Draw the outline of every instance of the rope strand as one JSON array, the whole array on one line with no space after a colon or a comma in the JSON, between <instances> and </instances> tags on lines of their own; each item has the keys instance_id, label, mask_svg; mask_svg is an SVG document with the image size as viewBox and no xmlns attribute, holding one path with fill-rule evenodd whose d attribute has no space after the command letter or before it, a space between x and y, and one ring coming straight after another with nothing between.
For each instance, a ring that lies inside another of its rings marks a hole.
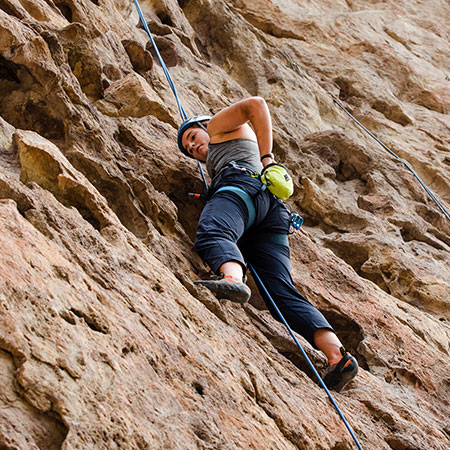
<instances>
[{"instance_id":1,"label":"rope strand","mask_svg":"<svg viewBox=\"0 0 450 450\"><path fill-rule=\"evenodd\" d=\"M394 157L404 165L413 175L418 181L430 197L436 204L441 211L448 220L450 220L450 215L445 208L428 187L421 179L414 170L408 162L401 158L396 154L379 139L353 116L337 99L333 97L333 101L359 126L365 131L383 147L387 151Z\"/></svg>"},{"instance_id":2,"label":"rope strand","mask_svg":"<svg viewBox=\"0 0 450 450\"><path fill-rule=\"evenodd\" d=\"M137 9L141 22L146 32L150 39L159 61L169 84L172 90L178 105L179 111L183 121L187 119L187 116L182 106L176 89L169 72L156 44L149 29L144 17L138 1L134 0L135 5Z\"/></svg>"},{"instance_id":3,"label":"rope strand","mask_svg":"<svg viewBox=\"0 0 450 450\"><path fill-rule=\"evenodd\" d=\"M259 277L252 265L249 262L248 265L250 271L257 282L262 288L266 296L267 296L282 322L285 326L305 359L312 370L318 381L320 386L324 389L329 398L349 432L357 446L359 450L363 450L351 427L345 418L340 409L336 403L332 395L320 376L313 364L301 345L279 309Z\"/></svg>"},{"instance_id":4,"label":"rope strand","mask_svg":"<svg viewBox=\"0 0 450 450\"><path fill-rule=\"evenodd\" d=\"M157 56L165 75L167 80L176 100L181 117L184 122L188 117L182 105L180 100L175 86L173 82L169 72L156 44L149 29L139 4L138 0L134 0L134 3L137 9L140 20L146 32L150 39ZM197 160L197 165L204 183L206 192L208 192L209 187L202 167L200 162Z\"/></svg>"}]
</instances>

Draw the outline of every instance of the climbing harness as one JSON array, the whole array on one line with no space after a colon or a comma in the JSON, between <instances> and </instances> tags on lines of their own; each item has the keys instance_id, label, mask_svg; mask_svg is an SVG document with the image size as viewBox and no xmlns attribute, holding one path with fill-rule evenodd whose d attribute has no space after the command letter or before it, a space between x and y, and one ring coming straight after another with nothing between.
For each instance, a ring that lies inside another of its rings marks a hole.
<instances>
[{"instance_id":1,"label":"climbing harness","mask_svg":"<svg viewBox=\"0 0 450 450\"><path fill-rule=\"evenodd\" d=\"M272 304L281 320L286 327L293 338L296 344L317 378L320 386L324 389L343 422L350 433L359 450L363 450L351 427L345 418L332 396L329 390L295 336L292 330L288 324L256 272L252 265L248 263L249 269L257 283L260 285ZM159 52L151 34L141 10L138 0L133 0L136 6L141 21L151 41L167 79L176 99L183 122L187 121L187 116L181 104L175 87L165 64ZM218 190L232 190L243 198L246 205L249 211L249 217L251 214L251 208L254 207L251 196L241 189L227 186ZM200 162L197 161L200 172L206 187L208 193L208 185ZM301 225L300 221L301 217L297 215L293 220L293 223ZM247 202L245 199L248 195ZM292 209L291 216L292 218Z\"/></svg>"},{"instance_id":2,"label":"climbing harness","mask_svg":"<svg viewBox=\"0 0 450 450\"><path fill-rule=\"evenodd\" d=\"M267 179L263 179L264 169L261 175L246 162L240 162L230 161L222 170L231 167L245 171L255 178L259 178L263 184L262 185L261 192L267 188L276 196L280 199L285 199L285 195L280 196L275 193L285 192L293 188L292 180L289 176L285 167L280 164L273 164L275 170L279 168L274 166L280 166L283 170L280 172L276 172L274 177L273 172L267 176ZM248 230L254 223L256 216L256 211L252 197L242 189L234 186L225 186L218 189L215 193L227 190L232 191L239 195L246 205L249 215L249 219L247 223L246 230ZM297 213L293 211L292 206L284 202L283 203L290 211L289 225L297 231L303 224L303 218ZM285 176L289 177L291 187L286 181ZM281 182L276 179L276 177L284 177ZM270 188L275 186L276 192ZM270 166L269 164L266 168Z\"/></svg>"},{"instance_id":3,"label":"climbing harness","mask_svg":"<svg viewBox=\"0 0 450 450\"><path fill-rule=\"evenodd\" d=\"M248 211L248 219L246 227L246 230L250 228L254 224L256 217L256 211L253 200L249 194L242 189L238 187L234 186L225 186L218 189L214 194L214 195L220 192L227 191L233 192L241 198L245 204Z\"/></svg>"},{"instance_id":4,"label":"climbing harness","mask_svg":"<svg viewBox=\"0 0 450 450\"><path fill-rule=\"evenodd\" d=\"M447 219L450 220L450 214L432 192L420 178L411 166L407 161L401 158L388 147L378 138L356 119L337 99L333 97L333 102L337 104L352 120L366 132L374 139L388 152L403 164L413 175L418 181L438 207Z\"/></svg>"},{"instance_id":5,"label":"climbing harness","mask_svg":"<svg viewBox=\"0 0 450 450\"><path fill-rule=\"evenodd\" d=\"M228 191L233 192L238 195L245 204L248 212L248 219L245 230L247 230L252 227L256 219L256 210L253 198L247 192L240 188L235 186L223 186L218 189L214 193L214 188L210 189L213 191L213 196L219 192ZM231 167L235 169L243 171L247 173L254 178L259 178L259 173L249 164L245 162L235 161L231 161L225 165L217 175L220 176L221 172L226 169ZM261 187L265 189L265 185Z\"/></svg>"}]
</instances>

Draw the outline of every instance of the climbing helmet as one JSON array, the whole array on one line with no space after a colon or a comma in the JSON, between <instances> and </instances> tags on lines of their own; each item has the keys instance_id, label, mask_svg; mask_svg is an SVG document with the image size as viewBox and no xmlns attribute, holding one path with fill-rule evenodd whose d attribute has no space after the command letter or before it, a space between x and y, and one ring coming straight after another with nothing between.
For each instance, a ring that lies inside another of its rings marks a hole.
<instances>
[{"instance_id":1,"label":"climbing helmet","mask_svg":"<svg viewBox=\"0 0 450 450\"><path fill-rule=\"evenodd\" d=\"M185 131L190 128L195 126L199 126L206 130L206 128L202 122L210 120L212 116L202 115L197 115L199 116L194 116L184 121L179 128L178 133L178 146L181 152L188 157L193 158L193 156L188 153L182 144L182 137Z\"/></svg>"}]
</instances>

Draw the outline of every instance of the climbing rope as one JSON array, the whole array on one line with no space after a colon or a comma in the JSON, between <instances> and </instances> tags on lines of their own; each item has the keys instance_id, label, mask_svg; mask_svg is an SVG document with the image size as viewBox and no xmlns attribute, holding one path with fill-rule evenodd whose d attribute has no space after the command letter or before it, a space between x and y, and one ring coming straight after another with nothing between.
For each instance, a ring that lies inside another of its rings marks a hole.
<instances>
[{"instance_id":1,"label":"climbing rope","mask_svg":"<svg viewBox=\"0 0 450 450\"><path fill-rule=\"evenodd\" d=\"M169 72L165 63L154 40L146 22L139 4L137 0L133 0L137 9L141 22L146 32L150 39L159 61L166 77L170 87L172 90L178 105L179 111L183 121L188 118L182 106L176 89Z\"/></svg>"},{"instance_id":2,"label":"climbing rope","mask_svg":"<svg viewBox=\"0 0 450 450\"><path fill-rule=\"evenodd\" d=\"M450 214L436 197L433 193L426 185L417 174L408 162L401 158L388 147L378 138L356 119L337 99L333 97L333 101L359 126L381 145L382 147L398 160L409 170L418 181L438 207L447 219L450 220Z\"/></svg>"},{"instance_id":3,"label":"climbing rope","mask_svg":"<svg viewBox=\"0 0 450 450\"><path fill-rule=\"evenodd\" d=\"M153 38L143 14L138 0L134 0L135 5L142 24L146 32L150 39L159 61L167 80L176 100L181 117L184 122L188 117L184 110L180 100L175 86L165 63ZM197 163L202 179L204 183L206 192L208 191L208 184L206 180L204 172L199 160Z\"/></svg>"},{"instance_id":4,"label":"climbing rope","mask_svg":"<svg viewBox=\"0 0 450 450\"><path fill-rule=\"evenodd\" d=\"M255 279L260 285L265 294L269 299L272 305L283 323L292 337L295 343L301 352L303 356L312 370L318 381L320 386L324 389L330 400L333 405L350 433L358 448L358 449L363 450L357 439L351 427L345 418L340 409L336 403L332 395L320 376L310 359L306 353L290 327L272 298L253 267L249 262L248 264L249 269Z\"/></svg>"},{"instance_id":5,"label":"climbing rope","mask_svg":"<svg viewBox=\"0 0 450 450\"><path fill-rule=\"evenodd\" d=\"M248 263L249 268L255 280L259 283L266 295L270 300L280 318L293 338L296 344L317 378L321 387L325 390L331 402L337 411L339 416L343 421L351 435L359 450L363 450L356 437L351 427L345 418L337 404L312 363L302 347L285 319L256 272L252 265ZM176 99L181 116L183 121L187 119L187 116L182 106L174 84L163 60L160 54L156 44L149 30L139 4L138 0L133 0L136 6L141 21L150 39L174 95ZM208 186L200 162L197 161L204 182L207 190ZM298 218L293 226L299 228L301 224Z\"/></svg>"}]
</instances>

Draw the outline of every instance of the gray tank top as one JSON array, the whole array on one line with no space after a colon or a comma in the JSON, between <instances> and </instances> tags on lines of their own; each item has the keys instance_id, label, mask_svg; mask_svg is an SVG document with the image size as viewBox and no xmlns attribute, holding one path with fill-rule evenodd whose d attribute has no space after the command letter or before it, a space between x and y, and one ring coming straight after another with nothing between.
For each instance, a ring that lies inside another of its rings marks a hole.
<instances>
[{"instance_id":1,"label":"gray tank top","mask_svg":"<svg viewBox=\"0 0 450 450\"><path fill-rule=\"evenodd\" d=\"M230 141L214 144L209 144L206 164L208 173L212 180L228 163L233 161L238 162L243 162L251 166L255 170L260 173L264 167L260 161L258 144L254 141L249 139L235 139Z\"/></svg>"}]
</instances>

